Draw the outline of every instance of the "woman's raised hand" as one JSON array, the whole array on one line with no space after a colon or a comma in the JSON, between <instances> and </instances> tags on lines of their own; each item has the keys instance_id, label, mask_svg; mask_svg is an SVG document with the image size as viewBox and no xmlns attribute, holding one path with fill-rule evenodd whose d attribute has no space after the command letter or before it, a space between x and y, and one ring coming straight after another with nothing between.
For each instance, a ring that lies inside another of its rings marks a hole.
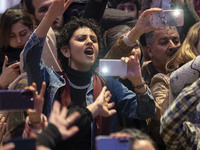
<instances>
[{"instance_id":1,"label":"woman's raised hand","mask_svg":"<svg viewBox=\"0 0 200 150\"><path fill-rule=\"evenodd\" d=\"M40 37L44 37L46 36L49 29L52 25L56 18L62 16L65 11L69 6L72 2L72 0L54 0L41 22L36 29L36 31L35 31L37 36Z\"/></svg>"},{"instance_id":2,"label":"woman's raised hand","mask_svg":"<svg viewBox=\"0 0 200 150\"><path fill-rule=\"evenodd\" d=\"M66 0L68 1L64 0L54 0L54 1L49 8L48 13L52 15L50 16L55 18L59 16L63 15L63 14L65 11L73 1L74 0Z\"/></svg>"}]
</instances>

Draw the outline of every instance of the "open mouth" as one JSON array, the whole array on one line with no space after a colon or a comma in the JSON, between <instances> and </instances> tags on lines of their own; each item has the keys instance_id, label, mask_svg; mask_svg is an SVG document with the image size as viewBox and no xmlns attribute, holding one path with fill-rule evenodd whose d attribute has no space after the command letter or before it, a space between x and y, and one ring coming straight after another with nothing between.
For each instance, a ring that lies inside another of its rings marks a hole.
<instances>
[{"instance_id":1,"label":"open mouth","mask_svg":"<svg viewBox=\"0 0 200 150\"><path fill-rule=\"evenodd\" d=\"M94 53L92 48L89 48L87 49L83 52L87 55L93 55L93 53Z\"/></svg>"}]
</instances>

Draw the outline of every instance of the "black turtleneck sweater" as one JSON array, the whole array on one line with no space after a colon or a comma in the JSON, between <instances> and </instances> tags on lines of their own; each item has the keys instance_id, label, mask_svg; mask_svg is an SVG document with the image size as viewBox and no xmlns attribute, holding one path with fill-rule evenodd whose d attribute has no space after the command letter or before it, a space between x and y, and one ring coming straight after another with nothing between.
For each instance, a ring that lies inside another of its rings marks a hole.
<instances>
[{"instance_id":1,"label":"black turtleneck sweater","mask_svg":"<svg viewBox=\"0 0 200 150\"><path fill-rule=\"evenodd\" d=\"M91 80L91 78L93 74L91 70L87 72L81 72L68 67L65 72L69 80L75 85L80 86L84 86L89 84ZM71 86L70 85L71 102L70 106L72 106L77 105L86 107L86 96L87 88L85 89L79 90L81 89L76 89Z\"/></svg>"}]
</instances>

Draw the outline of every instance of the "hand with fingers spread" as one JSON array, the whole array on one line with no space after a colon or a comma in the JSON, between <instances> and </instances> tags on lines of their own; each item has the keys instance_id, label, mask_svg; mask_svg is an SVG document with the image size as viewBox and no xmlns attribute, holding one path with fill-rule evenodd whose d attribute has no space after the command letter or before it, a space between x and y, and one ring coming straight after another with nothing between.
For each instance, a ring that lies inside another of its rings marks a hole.
<instances>
[{"instance_id":1,"label":"hand with fingers spread","mask_svg":"<svg viewBox=\"0 0 200 150\"><path fill-rule=\"evenodd\" d=\"M54 124L58 129L62 136L62 137L63 140L67 139L71 137L76 133L77 133L79 129L75 126L71 126L75 121L77 119L80 117L80 114L77 112L72 113L71 115L66 118L67 112L68 111L66 107L62 107L61 109L61 104L57 101L55 101L53 105L53 108L49 118L49 123Z\"/></svg>"},{"instance_id":2,"label":"hand with fingers spread","mask_svg":"<svg viewBox=\"0 0 200 150\"><path fill-rule=\"evenodd\" d=\"M94 103L91 104L86 107L90 110L91 114L92 112L93 118L94 118L99 115L106 117L107 117L111 116L116 113L116 110L111 108L115 107L114 106L114 102L109 103L110 99L111 99L111 95L109 91L107 91L107 87L105 86L104 86L101 92L97 98L94 102Z\"/></svg>"},{"instance_id":3,"label":"hand with fingers spread","mask_svg":"<svg viewBox=\"0 0 200 150\"><path fill-rule=\"evenodd\" d=\"M1 143L4 135L6 131L6 121L5 123L6 119L1 113L0 115L0 143Z\"/></svg>"},{"instance_id":4,"label":"hand with fingers spread","mask_svg":"<svg viewBox=\"0 0 200 150\"><path fill-rule=\"evenodd\" d=\"M43 81L42 85L39 96L38 94L36 85L34 82L31 86L24 88L27 90L29 90L33 92L34 104L34 109L29 109L27 112L29 116L29 119L30 123L40 123L41 121L41 116L43 108L44 100L44 95L46 87L46 83L44 82Z\"/></svg>"},{"instance_id":5,"label":"hand with fingers spread","mask_svg":"<svg viewBox=\"0 0 200 150\"><path fill-rule=\"evenodd\" d=\"M152 14L155 12L160 12L163 10L159 8L150 8L152 9L148 9L143 12L138 19L136 24L134 28L131 30L127 36L129 41L133 43L137 41L135 40L138 40L142 34L147 33L151 31L157 30L161 28L156 28L152 26Z\"/></svg>"},{"instance_id":6,"label":"hand with fingers spread","mask_svg":"<svg viewBox=\"0 0 200 150\"><path fill-rule=\"evenodd\" d=\"M7 67L6 66L7 62L8 64L8 58L9 57L5 56L5 59L3 64L2 73L0 76L0 89L6 89L9 84L11 83L19 76L20 72L19 66L19 62L17 62Z\"/></svg>"}]
</instances>

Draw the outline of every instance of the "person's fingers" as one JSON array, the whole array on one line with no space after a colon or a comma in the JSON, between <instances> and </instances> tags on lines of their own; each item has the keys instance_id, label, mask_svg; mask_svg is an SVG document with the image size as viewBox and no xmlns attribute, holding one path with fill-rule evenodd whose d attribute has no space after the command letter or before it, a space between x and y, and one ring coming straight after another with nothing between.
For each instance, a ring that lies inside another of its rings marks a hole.
<instances>
[{"instance_id":1,"label":"person's fingers","mask_svg":"<svg viewBox=\"0 0 200 150\"><path fill-rule=\"evenodd\" d=\"M5 134L6 130L6 123L3 123L2 127L2 131L1 129L3 136Z\"/></svg>"},{"instance_id":2,"label":"person's fingers","mask_svg":"<svg viewBox=\"0 0 200 150\"><path fill-rule=\"evenodd\" d=\"M108 95L106 96L105 96L104 100L106 101L104 102L109 102L112 96L108 91Z\"/></svg>"},{"instance_id":3,"label":"person's fingers","mask_svg":"<svg viewBox=\"0 0 200 150\"><path fill-rule=\"evenodd\" d=\"M58 101L54 101L53 107L52 111L57 114L60 112L60 108L61 106L59 102Z\"/></svg>"},{"instance_id":4,"label":"person's fingers","mask_svg":"<svg viewBox=\"0 0 200 150\"><path fill-rule=\"evenodd\" d=\"M4 123L5 123L6 118L5 117L1 117L0 124L0 131L2 131Z\"/></svg>"},{"instance_id":5,"label":"person's fingers","mask_svg":"<svg viewBox=\"0 0 200 150\"><path fill-rule=\"evenodd\" d=\"M73 113L66 118L66 121L68 124L67 128L68 127L74 123L76 119L77 120L80 116L80 113L76 112Z\"/></svg>"},{"instance_id":6,"label":"person's fingers","mask_svg":"<svg viewBox=\"0 0 200 150\"><path fill-rule=\"evenodd\" d=\"M63 140L66 139L70 138L71 137L76 134L79 130L80 129L76 126L73 126L69 128L63 135Z\"/></svg>"},{"instance_id":7,"label":"person's fingers","mask_svg":"<svg viewBox=\"0 0 200 150\"><path fill-rule=\"evenodd\" d=\"M108 87L104 86L101 91L100 95L105 93L107 89L107 88Z\"/></svg>"},{"instance_id":8,"label":"person's fingers","mask_svg":"<svg viewBox=\"0 0 200 150\"><path fill-rule=\"evenodd\" d=\"M121 57L121 61L125 62L123 61L125 61L125 57Z\"/></svg>"},{"instance_id":9,"label":"person's fingers","mask_svg":"<svg viewBox=\"0 0 200 150\"><path fill-rule=\"evenodd\" d=\"M110 91L107 90L104 95L106 97L104 98L110 97L111 93L110 95Z\"/></svg>"},{"instance_id":10,"label":"person's fingers","mask_svg":"<svg viewBox=\"0 0 200 150\"><path fill-rule=\"evenodd\" d=\"M62 107L61 110L60 115L64 120L66 118L67 112L67 108L66 107Z\"/></svg>"},{"instance_id":11,"label":"person's fingers","mask_svg":"<svg viewBox=\"0 0 200 150\"><path fill-rule=\"evenodd\" d=\"M126 63L128 62L128 57L121 57L121 61L122 61Z\"/></svg>"},{"instance_id":12,"label":"person's fingers","mask_svg":"<svg viewBox=\"0 0 200 150\"><path fill-rule=\"evenodd\" d=\"M127 56L125 59L125 63L128 63L129 62L129 58Z\"/></svg>"},{"instance_id":13,"label":"person's fingers","mask_svg":"<svg viewBox=\"0 0 200 150\"><path fill-rule=\"evenodd\" d=\"M36 88L32 86L34 85L32 83L32 85L24 88L24 89L32 92L33 94L34 99L35 98L37 94Z\"/></svg>"},{"instance_id":14,"label":"person's fingers","mask_svg":"<svg viewBox=\"0 0 200 150\"><path fill-rule=\"evenodd\" d=\"M3 68L5 68L7 63L8 63L8 57L5 55L3 66Z\"/></svg>"},{"instance_id":15,"label":"person's fingers","mask_svg":"<svg viewBox=\"0 0 200 150\"><path fill-rule=\"evenodd\" d=\"M13 64L8 67L15 69L19 69L20 62L17 62Z\"/></svg>"},{"instance_id":16,"label":"person's fingers","mask_svg":"<svg viewBox=\"0 0 200 150\"><path fill-rule=\"evenodd\" d=\"M136 60L135 56L138 54L134 53L136 54L129 56L129 59L132 60Z\"/></svg>"},{"instance_id":17,"label":"person's fingers","mask_svg":"<svg viewBox=\"0 0 200 150\"><path fill-rule=\"evenodd\" d=\"M148 9L144 11L141 15L143 17L145 17L152 13L156 12L160 12L164 10L160 8L150 8L152 9Z\"/></svg>"},{"instance_id":18,"label":"person's fingers","mask_svg":"<svg viewBox=\"0 0 200 150\"><path fill-rule=\"evenodd\" d=\"M43 97L45 93L46 87L46 83L44 82L42 82L42 86L40 92L40 96L42 96Z\"/></svg>"},{"instance_id":19,"label":"person's fingers","mask_svg":"<svg viewBox=\"0 0 200 150\"><path fill-rule=\"evenodd\" d=\"M114 109L110 109L112 110L109 110L109 116L111 116L117 113L118 112Z\"/></svg>"},{"instance_id":20,"label":"person's fingers","mask_svg":"<svg viewBox=\"0 0 200 150\"><path fill-rule=\"evenodd\" d=\"M36 90L37 88L37 86L35 82L33 82L32 85Z\"/></svg>"},{"instance_id":21,"label":"person's fingers","mask_svg":"<svg viewBox=\"0 0 200 150\"><path fill-rule=\"evenodd\" d=\"M108 103L107 106L108 109L110 109L114 107L115 105L115 103L113 101L112 103Z\"/></svg>"},{"instance_id":22,"label":"person's fingers","mask_svg":"<svg viewBox=\"0 0 200 150\"><path fill-rule=\"evenodd\" d=\"M66 10L70 5L73 1L74 0L67 0L64 5L64 9Z\"/></svg>"},{"instance_id":23,"label":"person's fingers","mask_svg":"<svg viewBox=\"0 0 200 150\"><path fill-rule=\"evenodd\" d=\"M36 111L33 109L27 109L27 113L29 116L30 113L34 113Z\"/></svg>"}]
</instances>

